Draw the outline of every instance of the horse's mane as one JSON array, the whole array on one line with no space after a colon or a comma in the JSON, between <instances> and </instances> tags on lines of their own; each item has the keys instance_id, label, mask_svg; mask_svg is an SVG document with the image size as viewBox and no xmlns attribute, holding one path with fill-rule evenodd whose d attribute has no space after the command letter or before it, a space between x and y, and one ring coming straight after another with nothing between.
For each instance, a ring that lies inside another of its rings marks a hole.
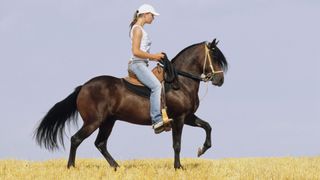
<instances>
[{"instance_id":1,"label":"horse's mane","mask_svg":"<svg viewBox=\"0 0 320 180\"><path fill-rule=\"evenodd\" d=\"M189 46L180 51L172 60L171 62L174 63L174 62L177 58L178 57L183 53L190 48L195 47L193 46L197 46L203 43L202 41L201 43L197 43Z\"/></svg>"}]
</instances>

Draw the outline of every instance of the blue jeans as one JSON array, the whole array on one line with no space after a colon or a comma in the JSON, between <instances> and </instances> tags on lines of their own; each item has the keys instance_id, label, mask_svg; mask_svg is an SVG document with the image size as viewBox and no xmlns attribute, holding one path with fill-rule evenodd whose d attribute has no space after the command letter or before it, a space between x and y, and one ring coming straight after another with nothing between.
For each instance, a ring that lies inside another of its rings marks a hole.
<instances>
[{"instance_id":1,"label":"blue jeans","mask_svg":"<svg viewBox=\"0 0 320 180\"><path fill-rule=\"evenodd\" d=\"M148 65L146 61L140 60L134 60L129 63L129 70L133 72L142 83L146 86L151 89L150 102L150 114L152 122L153 123L155 123L161 120L162 120L161 113L160 114L161 94L161 84L159 81L148 67Z\"/></svg>"}]
</instances>

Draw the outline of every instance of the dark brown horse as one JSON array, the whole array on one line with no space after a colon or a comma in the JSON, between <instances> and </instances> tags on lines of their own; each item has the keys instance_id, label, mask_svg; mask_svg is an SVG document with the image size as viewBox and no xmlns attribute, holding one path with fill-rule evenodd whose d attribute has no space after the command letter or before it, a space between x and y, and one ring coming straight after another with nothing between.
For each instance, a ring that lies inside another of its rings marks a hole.
<instances>
[{"instance_id":1,"label":"dark brown horse","mask_svg":"<svg viewBox=\"0 0 320 180\"><path fill-rule=\"evenodd\" d=\"M58 149L58 140L63 146L63 139L65 123L76 119L79 112L83 120L83 125L80 130L71 137L71 145L68 163L67 167L75 166L76 151L81 142L99 128L99 132L94 144L112 167L116 168L119 166L109 153L107 149L107 141L110 134L116 121L119 120L142 125L151 125L151 120L149 114L149 99L138 96L127 89L124 84L123 79L110 76L99 76L90 80L83 85L76 88L75 91L66 98L53 106L40 123L35 132L36 141L39 145L51 150ZM217 46L215 38L211 43L203 42L187 47L182 51L171 61L178 73L178 80L180 87L178 90L171 90L166 93L166 101L169 117L175 119L171 122L174 154L174 168L181 168L180 160L181 138L182 130L184 124L203 128L206 132L206 138L203 147L199 149L198 156L202 155L207 149L211 147L211 126L205 121L200 119L194 114L199 106L199 102L198 93L200 81L211 81L213 85L221 86L224 81L224 72L227 68L228 64L224 56Z\"/></svg>"}]
</instances>

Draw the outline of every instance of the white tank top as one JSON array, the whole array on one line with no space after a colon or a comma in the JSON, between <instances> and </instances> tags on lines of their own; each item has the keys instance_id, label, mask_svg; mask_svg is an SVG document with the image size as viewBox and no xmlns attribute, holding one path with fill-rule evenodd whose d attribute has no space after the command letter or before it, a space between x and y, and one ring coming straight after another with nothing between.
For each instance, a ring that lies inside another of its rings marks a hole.
<instances>
[{"instance_id":1,"label":"white tank top","mask_svg":"<svg viewBox=\"0 0 320 180\"><path fill-rule=\"evenodd\" d=\"M140 28L142 31L142 37L140 46L140 50L141 50L145 52L150 53L150 50L152 42L147 33L140 25L134 25L131 30L130 33L131 45L132 43L133 29L136 27ZM137 57L133 55L131 56L131 60L141 60L148 61L148 59L144 59Z\"/></svg>"}]
</instances>

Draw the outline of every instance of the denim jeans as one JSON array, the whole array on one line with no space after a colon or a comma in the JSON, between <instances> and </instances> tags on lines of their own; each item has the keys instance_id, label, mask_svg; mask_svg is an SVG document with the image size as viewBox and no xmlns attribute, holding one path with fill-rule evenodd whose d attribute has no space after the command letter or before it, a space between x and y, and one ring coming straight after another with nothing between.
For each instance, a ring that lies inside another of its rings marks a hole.
<instances>
[{"instance_id":1,"label":"denim jeans","mask_svg":"<svg viewBox=\"0 0 320 180\"><path fill-rule=\"evenodd\" d=\"M159 81L148 67L148 65L146 61L142 60L134 60L129 63L129 70L133 72L142 83L146 86L151 89L150 102L150 114L152 122L153 123L160 121L162 119L160 111L161 97L161 84Z\"/></svg>"}]
</instances>

